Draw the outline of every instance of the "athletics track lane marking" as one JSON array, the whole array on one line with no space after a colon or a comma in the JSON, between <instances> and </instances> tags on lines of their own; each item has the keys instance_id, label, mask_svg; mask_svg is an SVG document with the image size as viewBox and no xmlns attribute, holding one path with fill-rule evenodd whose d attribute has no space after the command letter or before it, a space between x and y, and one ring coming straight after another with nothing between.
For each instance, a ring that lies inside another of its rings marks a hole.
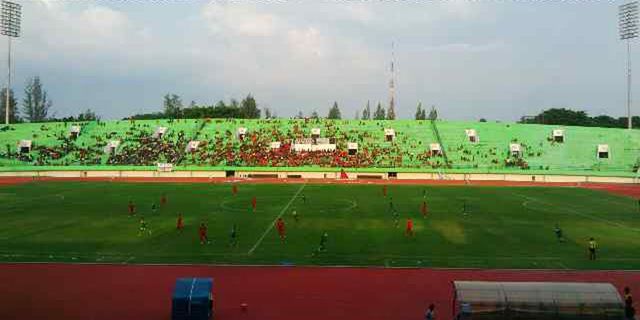
<instances>
[{"instance_id":1,"label":"athletics track lane marking","mask_svg":"<svg viewBox=\"0 0 640 320\"><path fill-rule=\"evenodd\" d=\"M294 195L285 206L272 222L270 223L265 231L262 235L257 241L252 248L248 251L248 255L251 255L255 250L261 243L266 236L271 230L278 219L282 217L282 216L302 191L305 187L306 183L300 187Z\"/></svg>"}]
</instances>

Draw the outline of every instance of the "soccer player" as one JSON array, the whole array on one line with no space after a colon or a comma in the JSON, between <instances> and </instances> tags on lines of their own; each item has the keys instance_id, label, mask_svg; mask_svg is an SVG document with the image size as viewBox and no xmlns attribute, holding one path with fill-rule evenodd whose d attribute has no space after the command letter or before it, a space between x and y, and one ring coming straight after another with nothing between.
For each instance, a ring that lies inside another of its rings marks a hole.
<instances>
[{"instance_id":1,"label":"soccer player","mask_svg":"<svg viewBox=\"0 0 640 320\"><path fill-rule=\"evenodd\" d=\"M209 244L210 242L207 235L208 228L204 222L202 222L199 228L198 232L199 234L200 244L203 245L206 243Z\"/></svg>"},{"instance_id":2,"label":"soccer player","mask_svg":"<svg viewBox=\"0 0 640 320\"><path fill-rule=\"evenodd\" d=\"M286 238L286 229L284 221L282 218L278 218L276 224L276 228L280 238L282 242L284 242Z\"/></svg>"},{"instance_id":3,"label":"soccer player","mask_svg":"<svg viewBox=\"0 0 640 320\"><path fill-rule=\"evenodd\" d=\"M128 208L129 214L130 217L136 214L136 207L134 203L130 200L128 204Z\"/></svg>"},{"instance_id":4,"label":"soccer player","mask_svg":"<svg viewBox=\"0 0 640 320\"><path fill-rule=\"evenodd\" d=\"M563 232L562 230L556 222L556 224L554 230L555 233L558 241L560 242L564 242L565 240L563 236Z\"/></svg>"},{"instance_id":5,"label":"soccer player","mask_svg":"<svg viewBox=\"0 0 640 320\"><path fill-rule=\"evenodd\" d=\"M406 225L405 236L409 236L413 237L414 235L413 226L413 222L411 218L408 218L407 221Z\"/></svg>"},{"instance_id":6,"label":"soccer player","mask_svg":"<svg viewBox=\"0 0 640 320\"><path fill-rule=\"evenodd\" d=\"M153 202L151 208L152 213L156 213L157 211L157 206L155 202Z\"/></svg>"},{"instance_id":7,"label":"soccer player","mask_svg":"<svg viewBox=\"0 0 640 320\"><path fill-rule=\"evenodd\" d=\"M391 209L391 210L392 217L394 221L394 225L397 229L399 226L399 212L394 209Z\"/></svg>"},{"instance_id":8,"label":"soccer player","mask_svg":"<svg viewBox=\"0 0 640 320\"><path fill-rule=\"evenodd\" d=\"M297 223L299 219L298 214L296 210L293 210L292 215L294 219L295 222Z\"/></svg>"},{"instance_id":9,"label":"soccer player","mask_svg":"<svg viewBox=\"0 0 640 320\"><path fill-rule=\"evenodd\" d=\"M139 228L139 232L138 236L142 236L145 233L151 234L151 230L149 229L147 224L143 217L141 217L140 222Z\"/></svg>"},{"instance_id":10,"label":"soccer player","mask_svg":"<svg viewBox=\"0 0 640 320\"><path fill-rule=\"evenodd\" d=\"M394 210L393 199L391 196L389 199L389 208L390 210Z\"/></svg>"},{"instance_id":11,"label":"soccer player","mask_svg":"<svg viewBox=\"0 0 640 320\"><path fill-rule=\"evenodd\" d=\"M423 200L426 200L426 189L423 189Z\"/></svg>"},{"instance_id":12,"label":"soccer player","mask_svg":"<svg viewBox=\"0 0 640 320\"><path fill-rule=\"evenodd\" d=\"M234 196L237 195L238 189L236 184L233 184L232 187L232 193Z\"/></svg>"},{"instance_id":13,"label":"soccer player","mask_svg":"<svg viewBox=\"0 0 640 320\"><path fill-rule=\"evenodd\" d=\"M596 254L597 244L593 237L591 237L588 243L589 256L589 260L596 260Z\"/></svg>"},{"instance_id":14,"label":"soccer player","mask_svg":"<svg viewBox=\"0 0 640 320\"><path fill-rule=\"evenodd\" d=\"M383 188L383 196L386 197L387 195L387 185L384 185Z\"/></svg>"},{"instance_id":15,"label":"soccer player","mask_svg":"<svg viewBox=\"0 0 640 320\"><path fill-rule=\"evenodd\" d=\"M322 234L319 246L316 250L312 255L313 256L315 256L321 252L325 252L326 250L326 243L328 239L328 234L326 231Z\"/></svg>"},{"instance_id":16,"label":"soccer player","mask_svg":"<svg viewBox=\"0 0 640 320\"><path fill-rule=\"evenodd\" d=\"M161 206L165 206L167 203L167 198L166 193L162 193L160 200L160 204Z\"/></svg>"},{"instance_id":17,"label":"soccer player","mask_svg":"<svg viewBox=\"0 0 640 320\"><path fill-rule=\"evenodd\" d=\"M251 201L252 209L255 213L257 202L257 200L255 196L254 196Z\"/></svg>"},{"instance_id":18,"label":"soccer player","mask_svg":"<svg viewBox=\"0 0 640 320\"><path fill-rule=\"evenodd\" d=\"M301 197L304 205L305 203L306 205L306 199L307 201L306 197L305 193L304 195L303 193Z\"/></svg>"},{"instance_id":19,"label":"soccer player","mask_svg":"<svg viewBox=\"0 0 640 320\"><path fill-rule=\"evenodd\" d=\"M467 201L465 200L463 200L463 215L467 215L468 214L467 207Z\"/></svg>"},{"instance_id":20,"label":"soccer player","mask_svg":"<svg viewBox=\"0 0 640 320\"><path fill-rule=\"evenodd\" d=\"M238 235L237 228L236 224L233 224L230 234L230 244L232 247L236 247L238 244Z\"/></svg>"},{"instance_id":21,"label":"soccer player","mask_svg":"<svg viewBox=\"0 0 640 320\"><path fill-rule=\"evenodd\" d=\"M423 218L426 218L428 213L428 210L426 201L423 201L422 204L421 208L421 212L423 216Z\"/></svg>"},{"instance_id":22,"label":"soccer player","mask_svg":"<svg viewBox=\"0 0 640 320\"><path fill-rule=\"evenodd\" d=\"M184 228L184 224L183 217L182 213L178 213L178 216L176 224L176 229L178 230L181 235L182 233Z\"/></svg>"}]
</instances>

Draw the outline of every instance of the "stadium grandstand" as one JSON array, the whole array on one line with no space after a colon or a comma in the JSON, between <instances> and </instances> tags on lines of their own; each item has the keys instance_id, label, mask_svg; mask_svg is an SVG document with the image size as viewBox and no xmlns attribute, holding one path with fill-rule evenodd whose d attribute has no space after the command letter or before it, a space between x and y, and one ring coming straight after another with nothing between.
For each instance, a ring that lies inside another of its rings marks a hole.
<instances>
[{"instance_id":1,"label":"stadium grandstand","mask_svg":"<svg viewBox=\"0 0 640 320\"><path fill-rule=\"evenodd\" d=\"M158 164L170 164L174 170L284 170L295 167L297 171L335 171L341 169L380 172L520 173L543 174L592 175L619 177L635 177L640 159L640 132L625 129L481 122L392 120L376 121L309 119L271 119L267 120L215 119L131 120L66 123L29 123L6 126L0 132L0 143L5 146L0 154L0 171L44 170L155 170Z\"/></svg>"}]
</instances>

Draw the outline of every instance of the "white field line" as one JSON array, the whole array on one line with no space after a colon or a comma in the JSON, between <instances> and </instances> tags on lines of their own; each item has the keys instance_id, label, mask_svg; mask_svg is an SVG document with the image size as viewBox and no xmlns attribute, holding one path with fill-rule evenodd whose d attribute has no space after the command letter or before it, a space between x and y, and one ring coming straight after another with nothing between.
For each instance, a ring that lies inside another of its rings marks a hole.
<instances>
[{"instance_id":1,"label":"white field line","mask_svg":"<svg viewBox=\"0 0 640 320\"><path fill-rule=\"evenodd\" d=\"M640 229L631 227L620 223L588 214L583 213L573 209L565 207L560 207L568 212L566 213L577 215L586 218L601 222L632 231L640 231ZM522 203L525 208L529 202L536 202L549 205L553 205L552 203L539 199L531 197L516 193L512 193L515 195L523 198L527 200Z\"/></svg>"},{"instance_id":2,"label":"white field line","mask_svg":"<svg viewBox=\"0 0 640 320\"><path fill-rule=\"evenodd\" d=\"M248 251L248 255L251 255L255 250L261 243L266 236L272 229L277 220L283 215L304 188L305 188L306 184L302 184L301 186L294 195L280 212L275 218L267 227L265 231L262 235L257 241L252 248Z\"/></svg>"}]
</instances>

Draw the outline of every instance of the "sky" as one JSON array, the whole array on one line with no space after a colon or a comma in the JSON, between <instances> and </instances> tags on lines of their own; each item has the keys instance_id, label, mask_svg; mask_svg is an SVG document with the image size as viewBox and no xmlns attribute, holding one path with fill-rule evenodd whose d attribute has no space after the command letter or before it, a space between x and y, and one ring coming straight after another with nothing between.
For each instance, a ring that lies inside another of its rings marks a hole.
<instances>
[{"instance_id":1,"label":"sky","mask_svg":"<svg viewBox=\"0 0 640 320\"><path fill-rule=\"evenodd\" d=\"M352 118L367 102L388 104L392 42L395 47L397 113L400 118L412 118L419 101L426 107L435 106L441 118L453 120L488 120L514 121L525 115L534 115L548 107L567 107L587 111L592 115L607 114L618 117L626 114L626 44L618 39L617 6L624 2L432 1L176 1L78 1L22 0L22 35L12 42L14 65L13 89L21 100L26 80L36 75L40 77L53 102L52 113L59 117L74 115L90 107L105 119L121 118L135 113L160 111L165 93L179 94L184 103L213 104L219 100L240 99L251 92L261 108L268 107L282 117L315 111L325 116L334 101L338 102L344 118ZM0 41L0 71L6 84L6 38ZM635 84L633 98L637 102L634 113L640 115L640 91ZM632 43L631 60L640 62L638 43Z\"/></svg>"}]
</instances>

